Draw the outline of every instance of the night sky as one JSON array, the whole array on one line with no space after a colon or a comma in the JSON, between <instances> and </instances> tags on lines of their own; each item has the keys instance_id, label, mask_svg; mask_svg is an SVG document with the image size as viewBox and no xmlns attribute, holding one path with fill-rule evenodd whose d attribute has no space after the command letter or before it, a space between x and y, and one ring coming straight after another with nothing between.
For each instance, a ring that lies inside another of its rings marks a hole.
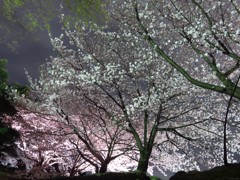
<instances>
[{"instance_id":1,"label":"night sky","mask_svg":"<svg viewBox=\"0 0 240 180\"><path fill-rule=\"evenodd\" d=\"M46 62L46 59L53 55L52 45L50 43L49 37L47 31L42 31L38 30L38 31L31 34L23 33L21 34L23 35L22 40L18 41L19 45L16 49L16 52L12 51L11 49L7 47L7 42L0 43L0 58L4 58L8 60L7 68L9 75L9 83L13 83L28 84L27 78L25 72L25 68L33 78L37 78L39 67L42 63ZM61 27L57 18L51 23L52 27L52 34L58 36L61 32ZM16 27L15 31L20 30ZM35 36L38 40L34 40ZM9 36L5 39L10 38ZM13 31L12 33L17 33ZM0 35L4 33L0 33Z\"/></svg>"},{"instance_id":2,"label":"night sky","mask_svg":"<svg viewBox=\"0 0 240 180\"><path fill-rule=\"evenodd\" d=\"M0 12L0 23L4 26L6 25L10 30L10 32L5 31L0 29L0 59L4 58L8 60L7 68L9 75L9 83L18 83L26 85L28 82L25 72L25 68L33 78L37 78L38 74L39 66L45 62L47 58L48 58L52 55L54 55L53 48L50 42L47 30L43 31L37 29L36 32L26 32L22 26L18 24L13 24L6 20ZM61 30L60 18L57 16L50 22L51 28L51 32L53 36L58 36L62 33ZM8 42L13 42L11 41L16 40L20 45L16 48L16 52L14 52L9 48L7 47ZM56 0L53 7L58 13L59 5L60 1ZM66 9L62 9L64 10L60 11L66 15L75 15L71 13ZM104 18L102 20L102 15L97 15L97 23L101 23ZM21 10L16 12L17 16L22 14ZM33 40L37 38L39 40Z\"/></svg>"}]
</instances>

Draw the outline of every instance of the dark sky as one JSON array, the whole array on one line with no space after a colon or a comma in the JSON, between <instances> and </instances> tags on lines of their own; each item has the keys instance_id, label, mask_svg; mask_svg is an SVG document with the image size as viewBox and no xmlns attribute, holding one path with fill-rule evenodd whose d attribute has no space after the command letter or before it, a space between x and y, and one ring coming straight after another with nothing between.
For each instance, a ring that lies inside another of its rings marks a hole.
<instances>
[{"instance_id":1,"label":"dark sky","mask_svg":"<svg viewBox=\"0 0 240 180\"><path fill-rule=\"evenodd\" d=\"M33 78L36 78L38 73L39 66L45 62L47 57L48 58L52 55L53 55L52 45L50 43L49 37L47 31L40 31L40 30L31 35L29 34L27 35L23 33L23 38L19 42L19 47L16 48L16 52L14 52L3 43L0 43L0 58L4 58L8 60L7 71L8 69L9 77L9 82L12 83L16 82L22 84L28 84L27 78L25 72L25 68ZM53 21L52 26L52 32L55 36L61 33L61 28L58 19L57 19ZM34 40L33 36L37 36L38 40Z\"/></svg>"},{"instance_id":2,"label":"dark sky","mask_svg":"<svg viewBox=\"0 0 240 180\"><path fill-rule=\"evenodd\" d=\"M12 83L16 82L22 84L28 84L27 78L25 72L25 68L33 78L37 78L39 66L45 62L47 58L54 54L52 46L50 43L49 37L47 31L36 30L38 31L31 34L28 32L24 32L24 28L20 25L16 23L14 25L6 20L0 12L0 23L7 26L10 30L10 32L0 29L0 58L4 58L8 60L7 68L9 75L9 82ZM61 33L61 28L60 21L59 17L55 17L50 23L53 36L59 36ZM7 43L15 39L19 42L19 46L16 50L16 52L11 51L11 49L7 47ZM56 0L53 4L54 9L58 12L60 0ZM74 15L66 9L62 9L64 10L60 11L66 15ZM17 16L21 15L22 9L16 12ZM101 23L101 18L103 17L99 16L96 22ZM40 39L34 42L34 38Z\"/></svg>"}]
</instances>

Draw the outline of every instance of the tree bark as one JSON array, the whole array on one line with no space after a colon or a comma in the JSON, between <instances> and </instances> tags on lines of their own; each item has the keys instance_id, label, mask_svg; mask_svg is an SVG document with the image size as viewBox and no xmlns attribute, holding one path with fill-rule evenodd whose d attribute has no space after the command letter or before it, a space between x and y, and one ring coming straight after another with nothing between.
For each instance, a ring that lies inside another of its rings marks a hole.
<instances>
[{"instance_id":1,"label":"tree bark","mask_svg":"<svg viewBox=\"0 0 240 180\"><path fill-rule=\"evenodd\" d=\"M141 171L143 173L147 173L147 172L149 161L150 156L151 152L147 151L144 151L142 154L140 151L140 158L138 164L137 171Z\"/></svg>"},{"instance_id":2,"label":"tree bark","mask_svg":"<svg viewBox=\"0 0 240 180\"><path fill-rule=\"evenodd\" d=\"M229 165L227 155L228 151L227 153L227 126L228 118L228 114L230 110L231 102L235 92L238 85L239 79L240 81L240 76L239 76L234 89L232 95L230 97L227 108L226 113L224 124L224 139L223 143L224 147L223 150L224 148L224 153L223 157L224 163L225 166Z\"/></svg>"},{"instance_id":3,"label":"tree bark","mask_svg":"<svg viewBox=\"0 0 240 180\"><path fill-rule=\"evenodd\" d=\"M107 171L108 163L107 162L103 162L101 165L99 172L100 173L106 173Z\"/></svg>"}]
</instances>

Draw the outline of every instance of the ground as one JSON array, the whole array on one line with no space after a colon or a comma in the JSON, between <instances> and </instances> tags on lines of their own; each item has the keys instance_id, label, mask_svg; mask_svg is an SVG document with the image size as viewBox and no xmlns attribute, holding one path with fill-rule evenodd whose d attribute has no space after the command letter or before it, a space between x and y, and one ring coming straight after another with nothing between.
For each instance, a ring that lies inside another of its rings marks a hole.
<instances>
[{"instance_id":1,"label":"ground","mask_svg":"<svg viewBox=\"0 0 240 180\"><path fill-rule=\"evenodd\" d=\"M239 163L237 164L231 164L228 166L222 166L216 167L207 171L203 171L201 172L195 171L189 172L187 173L182 171L177 173L172 177L171 176L170 180L240 180L240 165Z\"/></svg>"},{"instance_id":2,"label":"ground","mask_svg":"<svg viewBox=\"0 0 240 180\"><path fill-rule=\"evenodd\" d=\"M176 173L172 178L171 176L170 180L240 180L240 164L231 164L228 166L222 166L216 167L207 171L200 172L196 171L189 172L187 173L183 171ZM119 173L121 172L115 173L111 172L104 174L97 174L89 176L73 177L65 177L49 178L49 180L53 179L54 180L107 180L157 180L161 180L155 177L149 177L143 174L136 172L125 173L125 172ZM20 179L17 176L19 171L17 169L1 168L0 169L0 179L7 180L14 180ZM20 178L23 179L30 179L26 177L27 178Z\"/></svg>"}]
</instances>

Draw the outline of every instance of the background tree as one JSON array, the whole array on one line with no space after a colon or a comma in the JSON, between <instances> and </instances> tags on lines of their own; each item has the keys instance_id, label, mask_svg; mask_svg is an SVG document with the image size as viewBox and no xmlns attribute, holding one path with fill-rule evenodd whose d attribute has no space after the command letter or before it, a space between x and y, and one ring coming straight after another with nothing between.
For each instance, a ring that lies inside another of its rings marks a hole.
<instances>
[{"instance_id":1,"label":"background tree","mask_svg":"<svg viewBox=\"0 0 240 180\"><path fill-rule=\"evenodd\" d=\"M1 59L0 62L0 84L1 82L0 87L0 94L2 97L7 86L7 82L8 76L6 69L5 68L7 67L5 67L7 63L7 60Z\"/></svg>"},{"instance_id":2,"label":"background tree","mask_svg":"<svg viewBox=\"0 0 240 180\"><path fill-rule=\"evenodd\" d=\"M19 111L16 117L11 119L12 127L18 129L21 135L20 139L16 142L18 149L18 153L20 157L26 165L28 172L22 172L22 176L30 176L33 178L47 178L57 176L71 176L78 175L83 172L89 166L80 156L75 146L69 142L69 138L72 138L72 134L68 132L66 127L62 124L58 122L51 121L57 117L48 116L34 112L29 112L28 110L17 107Z\"/></svg>"},{"instance_id":3,"label":"background tree","mask_svg":"<svg viewBox=\"0 0 240 180\"><path fill-rule=\"evenodd\" d=\"M0 62L0 136L1 134L0 143L0 151L1 153L4 152L9 154L13 156L17 156L16 152L15 151L16 146L15 148L14 142L19 138L19 133L15 130L11 128L11 125L6 119L7 116L12 116L16 114L17 112L13 105L10 102L7 98L7 94L6 89L8 85L7 82L8 75L6 70L5 67L7 63L7 60L1 59Z\"/></svg>"},{"instance_id":4,"label":"background tree","mask_svg":"<svg viewBox=\"0 0 240 180\"><path fill-rule=\"evenodd\" d=\"M79 154L84 160L95 168L95 173L103 173L107 172L108 166L113 160L123 155L127 155L128 151L132 150L133 148L131 144L131 137L127 137L124 132L121 126L115 124L111 121L109 116L95 108L89 107L85 102L84 106L78 104L78 108L83 108L88 110L82 110L72 117L66 114L66 112L62 110L57 112L57 113L68 125L72 130L77 137L78 138L70 139L70 141L77 149ZM79 142L81 146L79 148ZM69 110L67 112L69 115Z\"/></svg>"},{"instance_id":5,"label":"background tree","mask_svg":"<svg viewBox=\"0 0 240 180\"><path fill-rule=\"evenodd\" d=\"M32 92L35 95L30 95L32 102L18 102L18 106L27 105L31 112L40 112L40 114L44 114L47 119L48 114L53 122L57 123L59 126L53 125L61 132L60 137L67 135L70 137L66 138L69 140L68 144L76 150L76 152L83 161L93 167L96 173L100 172L103 173L107 171L107 168L110 162L122 155L127 155L128 151L132 150L132 146L129 142L132 137L126 137L121 126L112 123L110 116L104 112L100 112L97 107L91 107L84 101L75 94L81 93L80 89L75 89L74 93L75 95L72 94L72 87L61 87L58 85L59 81L57 78L58 74L55 73L54 65L47 64L49 66L42 66L41 72L41 76L39 80L40 86L35 87ZM40 131L47 131L47 127L43 127L41 123L33 126L44 129ZM31 144L39 144L39 140L34 139L32 139ZM50 120L43 124L51 124L51 120ZM22 132L25 129L26 125L22 125L23 129ZM37 130L36 129L32 131L33 135ZM54 88L53 84L57 84ZM62 142L58 142L58 144L62 144Z\"/></svg>"}]
</instances>

